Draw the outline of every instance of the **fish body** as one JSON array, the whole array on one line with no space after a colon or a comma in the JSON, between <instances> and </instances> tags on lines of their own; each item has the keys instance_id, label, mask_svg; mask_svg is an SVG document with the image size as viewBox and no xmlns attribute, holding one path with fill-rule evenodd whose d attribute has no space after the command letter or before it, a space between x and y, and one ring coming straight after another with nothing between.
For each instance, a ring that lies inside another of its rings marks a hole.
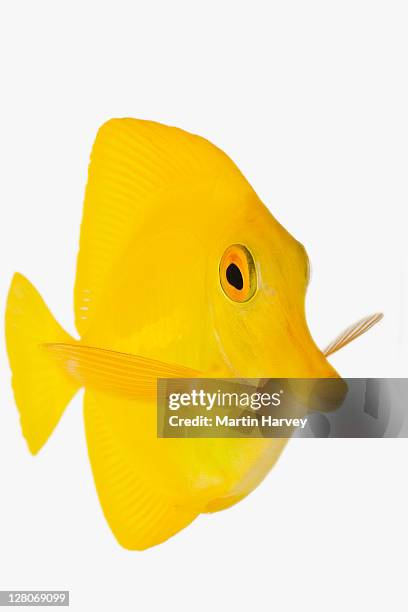
<instances>
[{"instance_id":1,"label":"fish body","mask_svg":"<svg viewBox=\"0 0 408 612\"><path fill-rule=\"evenodd\" d=\"M304 303L308 279L308 259L304 247L283 228L264 205L229 156L206 140L173 127L132 119L114 119L101 126L93 148L85 197L74 295L76 328L81 339L74 339L60 327L33 286L22 276L16 273L10 289L6 313L6 336L16 402L20 413L23 433L33 454L39 451L54 429L68 402L81 387L85 387L84 416L88 450L99 498L108 523L119 542L128 549L144 549L164 541L190 523L200 513L221 510L239 501L255 488L276 462L287 440L281 439L158 439L155 389L157 377L188 377L261 378L272 377L338 377L336 373L312 339L306 323Z\"/></svg>"}]
</instances>

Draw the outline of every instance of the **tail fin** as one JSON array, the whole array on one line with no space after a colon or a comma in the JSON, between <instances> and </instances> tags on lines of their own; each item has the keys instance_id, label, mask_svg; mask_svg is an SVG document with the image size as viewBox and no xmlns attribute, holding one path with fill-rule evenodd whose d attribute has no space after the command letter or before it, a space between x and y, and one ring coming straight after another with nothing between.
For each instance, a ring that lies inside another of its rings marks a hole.
<instances>
[{"instance_id":1,"label":"tail fin","mask_svg":"<svg viewBox=\"0 0 408 612\"><path fill-rule=\"evenodd\" d=\"M47 342L76 342L60 326L53 317L39 294L30 282L22 275L15 273L9 291L6 310L6 343L12 374L12 382L15 399L20 415L22 430L31 452L35 454L42 448L57 424L66 406L80 386L51 359L41 345Z\"/></svg>"}]
</instances>

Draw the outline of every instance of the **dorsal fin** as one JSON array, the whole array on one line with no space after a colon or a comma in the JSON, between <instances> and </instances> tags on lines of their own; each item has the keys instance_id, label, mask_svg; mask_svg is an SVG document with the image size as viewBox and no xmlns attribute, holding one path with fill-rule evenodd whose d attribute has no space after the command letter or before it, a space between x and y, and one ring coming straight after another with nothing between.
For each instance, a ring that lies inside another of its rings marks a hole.
<instances>
[{"instance_id":1,"label":"dorsal fin","mask_svg":"<svg viewBox=\"0 0 408 612\"><path fill-rule=\"evenodd\" d=\"M154 196L173 184L184 184L193 177L211 174L223 162L236 169L235 165L223 152L203 138L178 129L147 121L132 119L112 119L103 125L98 132L92 151L84 204L74 297L76 326L81 336L85 334L107 280L117 259L125 248L135 230L136 224L142 224L147 212L154 204Z\"/></svg>"}]
</instances>

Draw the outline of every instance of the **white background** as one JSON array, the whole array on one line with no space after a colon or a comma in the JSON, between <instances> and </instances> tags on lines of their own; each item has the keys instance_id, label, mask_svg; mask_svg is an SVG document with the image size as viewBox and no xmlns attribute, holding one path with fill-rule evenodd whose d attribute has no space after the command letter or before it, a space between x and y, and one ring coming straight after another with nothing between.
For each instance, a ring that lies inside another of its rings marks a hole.
<instances>
[{"instance_id":1,"label":"white background","mask_svg":"<svg viewBox=\"0 0 408 612\"><path fill-rule=\"evenodd\" d=\"M154 2L3 2L0 25L1 81L0 145L1 165L0 283L2 311L12 274L16 269L30 277L62 324L73 333L72 290L88 155L99 124L113 116L134 116L173 124L206 136L231 155L274 214L308 248L314 273L307 300L308 321L315 339L322 346L355 319L380 309L386 314L382 324L331 360L341 373L350 376L408 376L407 214L408 108L407 71L407 6L405 2L349 1ZM20 433L3 341L1 345L0 462L0 589L71 589L72 610L279 610L379 610L406 611L408 603L406 587L408 446L405 440L299 440L290 442L276 468L249 498L226 512L202 517L168 543L142 553L123 551L111 536L97 501L86 452L80 396L71 404L51 440L37 458L30 457Z\"/></svg>"}]
</instances>

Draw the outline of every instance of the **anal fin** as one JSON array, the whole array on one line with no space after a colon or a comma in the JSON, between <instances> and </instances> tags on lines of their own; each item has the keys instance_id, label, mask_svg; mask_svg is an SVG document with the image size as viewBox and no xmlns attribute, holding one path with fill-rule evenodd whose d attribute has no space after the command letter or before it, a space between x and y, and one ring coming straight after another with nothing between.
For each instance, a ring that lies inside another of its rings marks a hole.
<instances>
[{"instance_id":1,"label":"anal fin","mask_svg":"<svg viewBox=\"0 0 408 612\"><path fill-rule=\"evenodd\" d=\"M192 522L197 515L197 511L177 507L162 491L158 490L143 477L143 467L134 464L126 453L122 442L112 429L106 417L106 397L99 403L100 394L87 390L85 394L84 413L88 450L98 495L107 521L118 542L124 547L131 550L142 550L163 542ZM112 410L118 410L112 398Z\"/></svg>"}]
</instances>

